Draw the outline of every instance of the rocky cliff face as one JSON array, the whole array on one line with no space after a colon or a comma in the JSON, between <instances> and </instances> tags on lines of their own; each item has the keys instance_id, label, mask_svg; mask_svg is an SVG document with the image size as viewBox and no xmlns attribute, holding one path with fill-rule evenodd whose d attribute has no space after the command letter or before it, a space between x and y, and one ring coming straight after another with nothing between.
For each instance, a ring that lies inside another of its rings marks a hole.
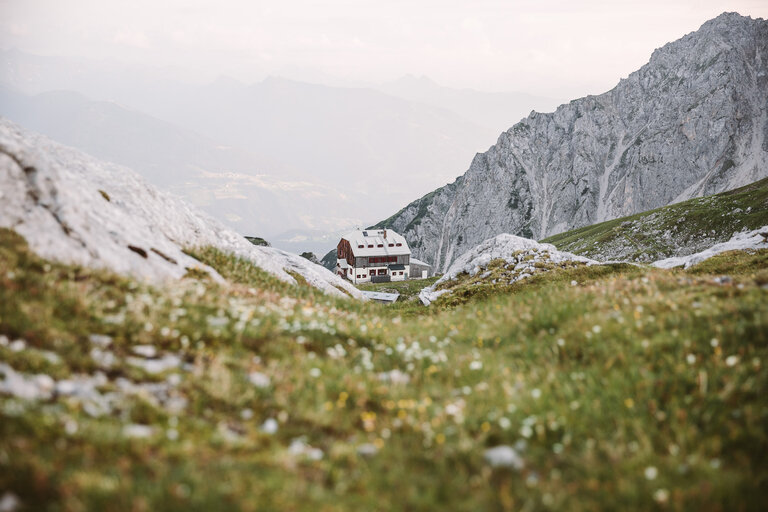
<instances>
[{"instance_id":1,"label":"rocky cliff face","mask_svg":"<svg viewBox=\"0 0 768 512\"><path fill-rule=\"evenodd\" d=\"M533 112L500 136L496 144L485 153L476 155L468 171L454 182L418 200L380 224L405 234L416 258L432 262L437 270L445 270L454 259L481 241L504 232L537 239L582 226L741 186L768 175L768 21L727 13L707 22L698 30L655 51L647 64L604 94L577 99L547 114Z\"/></svg>"}]
</instances>

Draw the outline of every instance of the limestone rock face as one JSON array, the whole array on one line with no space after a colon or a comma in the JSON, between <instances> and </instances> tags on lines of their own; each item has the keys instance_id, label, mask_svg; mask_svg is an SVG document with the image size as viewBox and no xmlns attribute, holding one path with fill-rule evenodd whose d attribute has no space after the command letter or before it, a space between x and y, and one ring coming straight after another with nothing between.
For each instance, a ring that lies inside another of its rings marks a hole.
<instances>
[{"instance_id":1,"label":"limestone rock face","mask_svg":"<svg viewBox=\"0 0 768 512\"><path fill-rule=\"evenodd\" d=\"M486 153L476 155L467 172L456 181L417 200L380 224L405 234L415 257L432 263L437 271L445 271L453 260L478 243L503 232L539 239L571 229L742 186L768 175L768 21L727 13L705 23L699 30L654 51L649 62L605 94L584 97L560 106L554 113L532 113L506 131Z\"/></svg>"},{"instance_id":2,"label":"limestone rock face","mask_svg":"<svg viewBox=\"0 0 768 512\"><path fill-rule=\"evenodd\" d=\"M299 256L272 248L255 246L240 235L179 199L150 185L130 169L100 161L77 150L57 144L41 136L24 131L6 119L0 118L0 227L10 228L25 238L33 251L46 258L64 262L103 268L153 282L160 282L180 278L191 268L196 267L208 272L214 279L222 279L217 273L186 254L184 248L213 246L246 259L284 281L295 282L293 275L299 274L311 285L333 295L343 295L341 290L356 298L362 297L358 290L328 270Z\"/></svg>"}]
</instances>

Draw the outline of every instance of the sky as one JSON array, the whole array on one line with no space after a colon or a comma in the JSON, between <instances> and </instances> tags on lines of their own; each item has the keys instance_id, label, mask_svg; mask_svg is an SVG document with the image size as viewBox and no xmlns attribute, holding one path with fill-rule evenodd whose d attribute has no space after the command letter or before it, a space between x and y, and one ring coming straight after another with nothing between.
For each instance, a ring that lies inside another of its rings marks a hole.
<instances>
[{"instance_id":1,"label":"sky","mask_svg":"<svg viewBox=\"0 0 768 512\"><path fill-rule=\"evenodd\" d=\"M272 75L337 85L355 85L388 82L406 74L425 75L445 86L490 91L521 91L565 99L607 91L621 78L645 64L654 49L697 29L704 22L727 10L768 19L768 1L660 0L298 0L0 0L0 49L14 48L42 55L72 56L140 64L176 70L188 79L204 82L225 75L250 83Z\"/></svg>"}]
</instances>

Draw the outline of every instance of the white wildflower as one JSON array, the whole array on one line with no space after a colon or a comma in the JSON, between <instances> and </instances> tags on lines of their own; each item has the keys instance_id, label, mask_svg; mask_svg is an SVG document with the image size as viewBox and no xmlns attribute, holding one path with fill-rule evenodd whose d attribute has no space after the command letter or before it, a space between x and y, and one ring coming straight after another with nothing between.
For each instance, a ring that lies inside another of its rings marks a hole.
<instances>
[{"instance_id":1,"label":"white wildflower","mask_svg":"<svg viewBox=\"0 0 768 512\"><path fill-rule=\"evenodd\" d=\"M358 455L365 457L371 457L377 454L378 448L374 444L370 443L365 443L357 447L357 451Z\"/></svg>"},{"instance_id":2,"label":"white wildflower","mask_svg":"<svg viewBox=\"0 0 768 512\"><path fill-rule=\"evenodd\" d=\"M409 375L403 372L398 369L394 369L387 372L382 372L377 375L378 380L385 382L390 382L393 384L400 384L404 385L409 383L410 379Z\"/></svg>"},{"instance_id":3,"label":"white wildflower","mask_svg":"<svg viewBox=\"0 0 768 512\"><path fill-rule=\"evenodd\" d=\"M89 337L89 341L93 344L98 345L101 347L105 347L109 346L112 342L112 338L109 336L101 334L90 334Z\"/></svg>"},{"instance_id":4,"label":"white wildflower","mask_svg":"<svg viewBox=\"0 0 768 512\"><path fill-rule=\"evenodd\" d=\"M74 420L73 419L69 419L65 422L64 427L64 429L67 435L73 435L78 432L79 427L78 423Z\"/></svg>"},{"instance_id":5,"label":"white wildflower","mask_svg":"<svg viewBox=\"0 0 768 512\"><path fill-rule=\"evenodd\" d=\"M269 418L261 425L260 430L265 433L271 435L275 434L278 430L279 425L277 421L273 418Z\"/></svg>"},{"instance_id":6,"label":"white wildflower","mask_svg":"<svg viewBox=\"0 0 768 512\"><path fill-rule=\"evenodd\" d=\"M516 470L521 470L524 466L524 462L515 449L507 445L501 445L485 450L484 455L485 460L493 467L501 467L512 468Z\"/></svg>"},{"instance_id":7,"label":"white wildflower","mask_svg":"<svg viewBox=\"0 0 768 512\"><path fill-rule=\"evenodd\" d=\"M13 512L17 510L21 507L21 503L18 497L13 493L7 490L0 499L0 512Z\"/></svg>"},{"instance_id":8,"label":"white wildflower","mask_svg":"<svg viewBox=\"0 0 768 512\"><path fill-rule=\"evenodd\" d=\"M18 339L10 343L9 348L12 352L19 352L23 351L26 347L26 343L23 339Z\"/></svg>"},{"instance_id":9,"label":"white wildflower","mask_svg":"<svg viewBox=\"0 0 768 512\"><path fill-rule=\"evenodd\" d=\"M669 491L666 489L657 489L653 494L653 497L656 502L660 504L666 504L669 498Z\"/></svg>"},{"instance_id":10,"label":"white wildflower","mask_svg":"<svg viewBox=\"0 0 768 512\"><path fill-rule=\"evenodd\" d=\"M153 358L157 356L157 351L155 347L151 345L137 345L132 348L132 351L136 354L146 358Z\"/></svg>"},{"instance_id":11,"label":"white wildflower","mask_svg":"<svg viewBox=\"0 0 768 512\"><path fill-rule=\"evenodd\" d=\"M270 386L271 382L270 377L258 371L254 371L249 374L249 381L255 386L259 388L265 388Z\"/></svg>"},{"instance_id":12,"label":"white wildflower","mask_svg":"<svg viewBox=\"0 0 768 512\"><path fill-rule=\"evenodd\" d=\"M311 460L320 460L323 456L323 452L318 448L313 447L306 443L303 437L302 438L294 439L288 449L289 453L295 456L302 456Z\"/></svg>"},{"instance_id":13,"label":"white wildflower","mask_svg":"<svg viewBox=\"0 0 768 512\"><path fill-rule=\"evenodd\" d=\"M150 426L146 425L138 424L130 424L124 426L122 430L124 436L130 438L148 438L154 434L154 428Z\"/></svg>"}]
</instances>

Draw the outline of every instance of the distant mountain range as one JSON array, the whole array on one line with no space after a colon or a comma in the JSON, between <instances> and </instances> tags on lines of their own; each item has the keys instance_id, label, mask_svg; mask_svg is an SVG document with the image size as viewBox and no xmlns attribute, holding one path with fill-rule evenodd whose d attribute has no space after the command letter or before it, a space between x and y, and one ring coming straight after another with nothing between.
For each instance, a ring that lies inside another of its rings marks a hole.
<instances>
[{"instance_id":1,"label":"distant mountain range","mask_svg":"<svg viewBox=\"0 0 768 512\"><path fill-rule=\"evenodd\" d=\"M375 88L388 94L413 101L438 107L457 113L487 132L486 137L491 141L496 139L499 133L508 129L513 123L526 116L533 111L545 112L554 110L562 101L558 99L543 97L525 93L497 93L481 92L469 89L455 89L441 86L426 76L405 75L397 80L380 85Z\"/></svg>"},{"instance_id":2,"label":"distant mountain range","mask_svg":"<svg viewBox=\"0 0 768 512\"><path fill-rule=\"evenodd\" d=\"M655 51L647 64L604 94L576 99L549 114L533 113L499 136L497 143L486 152L476 155L468 171L454 182L429 193L376 226L392 228L406 236L415 256L444 271L457 256L484 240L503 232L539 239L571 229L742 186L768 176L768 21L727 13L707 22L698 30Z\"/></svg>"},{"instance_id":3,"label":"distant mountain range","mask_svg":"<svg viewBox=\"0 0 768 512\"><path fill-rule=\"evenodd\" d=\"M310 285L332 295L361 298L359 291L336 275L301 257L270 247L258 246L214 219L177 198L154 187L128 168L101 161L78 150L54 142L43 136L26 131L6 119L0 119L0 190L4 194L0 206L0 227L22 236L33 251L41 256L61 262L108 270L156 284L175 281L190 274L205 275L214 281L223 282L223 277L217 271L190 255L190 249L215 248L231 257L243 258L282 281Z\"/></svg>"},{"instance_id":4,"label":"distant mountain range","mask_svg":"<svg viewBox=\"0 0 768 512\"><path fill-rule=\"evenodd\" d=\"M520 94L494 94L441 87L428 79L408 77L382 86L363 88L330 87L272 77L251 86L225 77L207 85L175 81L173 71L59 57L41 57L14 50L0 51L0 115L106 160L130 166L154 183L176 192L243 233L268 237L278 247L324 252L336 242L327 242L327 235L369 223L409 199L455 178L466 165L467 156L491 145L499 131L537 106L556 102ZM309 245L297 248L295 243L303 237Z\"/></svg>"},{"instance_id":5,"label":"distant mountain range","mask_svg":"<svg viewBox=\"0 0 768 512\"><path fill-rule=\"evenodd\" d=\"M280 169L278 164L262 161L249 153L230 146L224 146L194 132L112 102L92 101L77 93L57 91L30 96L0 86L0 113L25 127L87 152L99 158L131 167L152 183L174 192L244 233L276 233L275 226L307 227L307 218L316 219L315 228L336 229L334 221L322 224L329 200L344 205L345 197L323 184L281 180L258 172L261 168Z\"/></svg>"}]
</instances>

